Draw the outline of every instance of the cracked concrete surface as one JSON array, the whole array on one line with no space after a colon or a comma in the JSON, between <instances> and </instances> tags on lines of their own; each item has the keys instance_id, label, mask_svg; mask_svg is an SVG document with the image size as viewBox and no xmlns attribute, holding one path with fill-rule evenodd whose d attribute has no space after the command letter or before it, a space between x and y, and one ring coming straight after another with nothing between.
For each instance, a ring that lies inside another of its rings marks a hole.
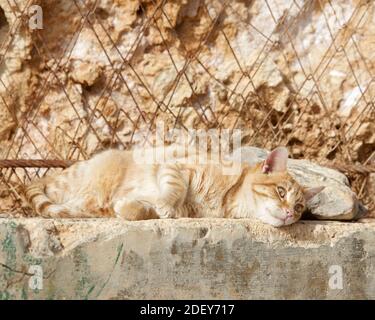
<instances>
[{"instance_id":1,"label":"cracked concrete surface","mask_svg":"<svg viewBox=\"0 0 375 320\"><path fill-rule=\"evenodd\" d=\"M316 299L337 298L354 299L375 298L375 221L349 223L322 221L302 221L289 227L276 229L253 220L209 219L152 220L148 221L129 222L116 219L82 219L78 220L62 219L0 219L0 299L191 299L272 299L276 298L287 299L311 298ZM339 266L342 270L342 289L331 288L332 266ZM31 270L32 266L41 266L41 287L34 288L30 283L36 275Z\"/></svg>"}]
</instances>

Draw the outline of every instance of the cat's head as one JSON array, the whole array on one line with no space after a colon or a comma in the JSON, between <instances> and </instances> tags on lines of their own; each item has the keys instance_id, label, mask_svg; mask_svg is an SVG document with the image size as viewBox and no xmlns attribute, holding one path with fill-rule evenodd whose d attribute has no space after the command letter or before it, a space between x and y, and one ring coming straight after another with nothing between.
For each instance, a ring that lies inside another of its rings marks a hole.
<instances>
[{"instance_id":1,"label":"cat's head","mask_svg":"<svg viewBox=\"0 0 375 320\"><path fill-rule=\"evenodd\" d=\"M266 223L278 227L291 224L299 220L306 207L306 202L325 188L319 187L307 189L299 185L291 176L287 171L287 166L288 152L286 148L282 147L278 147L271 152L263 163L259 164L257 168L257 174L255 174L252 182L253 196L256 202L256 217Z\"/></svg>"}]
</instances>

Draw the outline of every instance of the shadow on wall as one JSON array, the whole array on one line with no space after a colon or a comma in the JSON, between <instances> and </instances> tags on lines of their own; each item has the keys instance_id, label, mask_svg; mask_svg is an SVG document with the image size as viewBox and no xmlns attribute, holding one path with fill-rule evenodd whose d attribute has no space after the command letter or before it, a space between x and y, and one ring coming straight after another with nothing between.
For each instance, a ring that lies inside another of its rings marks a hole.
<instances>
[{"instance_id":1,"label":"shadow on wall","mask_svg":"<svg viewBox=\"0 0 375 320\"><path fill-rule=\"evenodd\" d=\"M5 16L3 9L0 6L0 43L2 43L4 42L9 31L9 25Z\"/></svg>"}]
</instances>

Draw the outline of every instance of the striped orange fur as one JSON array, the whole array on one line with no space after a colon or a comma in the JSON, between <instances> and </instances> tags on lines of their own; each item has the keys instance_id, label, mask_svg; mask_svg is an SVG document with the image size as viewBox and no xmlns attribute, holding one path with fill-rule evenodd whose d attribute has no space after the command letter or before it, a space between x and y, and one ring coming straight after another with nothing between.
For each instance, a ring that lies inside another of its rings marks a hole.
<instances>
[{"instance_id":1,"label":"striped orange fur","mask_svg":"<svg viewBox=\"0 0 375 320\"><path fill-rule=\"evenodd\" d=\"M174 161L146 164L138 161L131 151L107 150L86 161L79 162L58 174L40 179L26 188L26 196L36 213L43 217L68 217L72 218L93 217L119 217L129 220L138 220L158 218L203 217L250 218L254 217L274 226L288 225L297 221L306 207L306 198L310 198L319 192L321 188L305 190L286 172L287 152L286 148L278 148L271 152L265 161L252 167L246 164L237 164L240 169L237 174L223 175L222 164L209 160L204 164L188 161L185 155L174 157Z\"/></svg>"}]
</instances>

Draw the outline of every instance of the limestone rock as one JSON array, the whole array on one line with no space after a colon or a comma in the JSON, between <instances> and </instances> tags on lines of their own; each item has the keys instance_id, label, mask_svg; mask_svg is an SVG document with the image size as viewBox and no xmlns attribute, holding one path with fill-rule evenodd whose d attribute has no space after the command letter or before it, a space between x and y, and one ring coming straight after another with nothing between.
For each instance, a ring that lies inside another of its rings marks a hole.
<instances>
[{"instance_id":1,"label":"limestone rock","mask_svg":"<svg viewBox=\"0 0 375 320\"><path fill-rule=\"evenodd\" d=\"M32 4L40 5L43 11L43 29L35 31L20 27L12 38L8 36L20 13L5 0L0 0L0 42L6 44L3 48L4 60L0 62L0 77L5 86L0 85L0 118L3 125L0 131L0 151L7 148L11 133L16 135L14 153L22 140L21 152L25 158L38 154L32 142L23 138L23 130L15 127L15 122L3 104L2 98L19 119L26 109L35 110L34 124L27 129L32 137L39 136L38 130L48 122L50 114L37 111L40 100L50 111L59 106L48 134L38 139L38 148L49 153L66 155L66 145L53 143L62 133L72 149L79 143L81 158L103 147L108 139L125 144L133 142L128 130L149 128L155 117L174 128L176 119L184 126L205 129L219 123L225 127L242 126L245 135L252 136L257 129L260 135L252 138L251 144L269 148L261 137L275 134L265 119L269 116L273 124L281 117L286 118L284 142L294 141L300 145L292 148L295 156L302 157L328 153L339 137L339 129L331 128L333 119L339 121L337 116L346 117L341 124L336 122L334 127L349 129L346 141L351 141L346 150L354 160L363 160L370 153L374 143L373 127L367 125L357 133L355 119L374 95L372 53L371 49L375 9L370 2L358 7L355 1L338 0L320 3L310 2L298 4L291 0L274 0L269 7L265 1L233 1L224 8L221 0L189 0L168 2L158 11L155 2L140 0L127 1L89 0L82 4L66 1L51 4L43 1L18 1L20 9ZM67 125L64 115L83 108L89 112L95 109L97 114L88 117L94 124L90 127L82 116L78 121L85 124L84 133L76 133L79 129L76 124ZM100 113L109 99L115 107L117 130L115 135L108 124L113 120ZM334 130L326 137L325 146L316 145L309 147L319 136L327 132L327 128ZM82 90L69 90L76 84L82 85ZM114 74L120 70L122 75L115 79ZM372 123L374 119L370 117L362 121ZM357 36L355 45L348 39ZM70 103L71 98L84 103ZM47 95L51 91L55 92L54 96ZM345 46L345 50L333 50ZM353 68L358 73L353 77ZM256 129L262 122L264 127ZM39 50L33 50L34 43Z\"/></svg>"},{"instance_id":2,"label":"limestone rock","mask_svg":"<svg viewBox=\"0 0 375 320\"><path fill-rule=\"evenodd\" d=\"M359 218L365 214L366 210L359 202L354 192L350 189L348 180L345 175L335 170L318 165L306 160L288 159L288 170L298 183L305 187L316 187L323 186L326 188L308 202L308 208L314 216L319 219L349 220ZM233 152L233 159L240 161L246 162L252 165L265 159L267 155L268 151L254 147L243 147Z\"/></svg>"},{"instance_id":3,"label":"limestone rock","mask_svg":"<svg viewBox=\"0 0 375 320\"><path fill-rule=\"evenodd\" d=\"M369 176L367 184L367 190L370 197L375 198L375 173L371 173ZM372 203L372 207L370 209L370 216L374 218L375 218L375 203Z\"/></svg>"},{"instance_id":4,"label":"limestone rock","mask_svg":"<svg viewBox=\"0 0 375 320\"><path fill-rule=\"evenodd\" d=\"M254 145L269 149L274 147L276 137L279 145L288 145L294 158L317 158L364 163L372 154L375 146L374 113L370 103L375 95L373 53L375 1L301 1L289 0L255 1L189 0L164 2L163 8L158 8L159 2L144 0L120 1L104 0L66 1L17 0L17 6L12 1L0 0L0 156L31 158L62 158L85 159L100 149L117 146L127 149L138 142L142 143L155 133L154 122L163 121L169 129L180 127L199 129L224 128L241 129L247 145ZM43 12L43 29L31 31L27 24L28 5L40 5ZM133 138L141 130L149 133L141 142Z\"/></svg>"}]
</instances>

